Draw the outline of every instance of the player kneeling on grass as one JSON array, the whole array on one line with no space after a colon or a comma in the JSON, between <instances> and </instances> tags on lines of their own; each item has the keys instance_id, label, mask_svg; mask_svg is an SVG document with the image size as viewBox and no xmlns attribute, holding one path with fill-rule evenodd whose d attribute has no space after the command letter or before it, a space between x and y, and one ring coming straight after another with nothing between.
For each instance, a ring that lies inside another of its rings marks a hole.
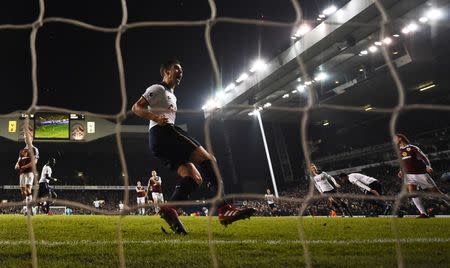
<instances>
[{"instance_id":1,"label":"player kneeling on grass","mask_svg":"<svg viewBox=\"0 0 450 268\"><path fill-rule=\"evenodd\" d=\"M216 194L216 186L218 182L213 169L213 162L216 159L206 151L200 144L200 143L191 137L183 130L175 125L175 120L177 108L177 99L174 94L174 90L180 83L183 76L183 70L179 61L175 60L171 60L161 65L160 72L163 79L162 83L151 85L133 106L132 110L137 116L150 120L149 133L149 140L150 148L154 156L160 160L177 173L181 178L177 184L170 200L175 201L188 200L192 192L194 192L204 180L209 187L212 195ZM238 209L227 203L223 200L219 204L218 208L219 220L221 224L226 225L240 219L247 218L254 214L255 210L251 208L243 209ZM160 215L170 226L173 231L178 234L188 234L178 217L175 206L165 205L160 208Z\"/></svg>"},{"instance_id":2,"label":"player kneeling on grass","mask_svg":"<svg viewBox=\"0 0 450 268\"><path fill-rule=\"evenodd\" d=\"M412 145L406 136L402 134L396 134L393 139L395 144L398 146L401 159L401 169L398 174L398 177L403 179L409 193L413 194L417 192L419 188L428 192L441 195L444 198L436 200L440 203L450 209L449 197L439 190L434 181L430 176L433 172L430 161L425 154L421 151L419 147ZM420 213L419 218L427 218L429 217L425 210L420 198L416 195L411 198Z\"/></svg>"},{"instance_id":3,"label":"player kneeling on grass","mask_svg":"<svg viewBox=\"0 0 450 268\"><path fill-rule=\"evenodd\" d=\"M338 176L342 182L349 182L355 185L361 189L366 195L370 195L379 196L383 195L382 185L380 183L377 179L358 173L352 173L348 174L342 173ZM386 205L382 202L378 200L369 200L368 203L378 207L383 210L383 214L387 213L386 209Z\"/></svg>"}]
</instances>

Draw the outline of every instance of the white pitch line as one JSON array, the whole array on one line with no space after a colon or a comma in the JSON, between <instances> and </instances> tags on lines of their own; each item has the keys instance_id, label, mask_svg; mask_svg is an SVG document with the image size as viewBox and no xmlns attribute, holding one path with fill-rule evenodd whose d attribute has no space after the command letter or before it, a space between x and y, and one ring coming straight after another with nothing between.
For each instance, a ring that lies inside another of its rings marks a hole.
<instances>
[{"instance_id":1,"label":"white pitch line","mask_svg":"<svg viewBox=\"0 0 450 268\"><path fill-rule=\"evenodd\" d=\"M211 242L213 244L261 244L272 245L295 244L301 244L302 240L210 240L212 241L204 240L184 240L176 239L174 240L124 240L122 244L141 244L160 245L158 244L183 245L185 244L190 245L194 244L201 245L207 245ZM339 245L360 244L386 244L398 242L403 243L443 243L450 242L450 238L404 238L402 239L378 239L356 240L305 240L304 242L308 244L335 244ZM52 247L57 246L95 245L114 245L118 243L118 241L99 240L78 240L56 241L38 240L35 245ZM0 240L0 246L8 246L29 245L32 243L27 240L20 240L16 241L10 240Z\"/></svg>"}]
</instances>

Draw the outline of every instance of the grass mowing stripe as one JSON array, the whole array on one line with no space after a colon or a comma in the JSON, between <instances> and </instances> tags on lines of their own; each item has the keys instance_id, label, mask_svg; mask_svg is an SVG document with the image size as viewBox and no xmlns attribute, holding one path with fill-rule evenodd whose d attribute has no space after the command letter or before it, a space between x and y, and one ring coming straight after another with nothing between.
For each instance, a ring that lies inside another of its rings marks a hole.
<instances>
[{"instance_id":1,"label":"grass mowing stripe","mask_svg":"<svg viewBox=\"0 0 450 268\"><path fill-rule=\"evenodd\" d=\"M181 240L175 239L177 240L124 240L123 244L150 244L154 245L161 244L188 244L207 245L208 243L219 244L266 244L270 245L289 244L299 244L303 242L300 240L214 240L210 241L204 240ZM76 245L113 245L118 243L118 241L98 240L85 240L63 241L51 241L41 240L36 242L36 244L42 246L53 246ZM367 239L365 240L305 240L307 244L379 244L393 243L397 241L396 239ZM450 238L404 238L397 240L401 243L407 244L408 243L441 243L450 242ZM3 246L29 245L31 242L27 240L21 240L17 241L9 240L0 240L0 245Z\"/></svg>"}]
</instances>

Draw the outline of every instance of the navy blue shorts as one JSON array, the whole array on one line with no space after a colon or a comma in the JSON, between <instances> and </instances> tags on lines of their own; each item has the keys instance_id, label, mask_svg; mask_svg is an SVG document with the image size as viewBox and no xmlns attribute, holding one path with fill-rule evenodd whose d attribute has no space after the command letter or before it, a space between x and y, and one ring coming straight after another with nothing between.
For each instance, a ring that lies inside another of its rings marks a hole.
<instances>
[{"instance_id":1,"label":"navy blue shorts","mask_svg":"<svg viewBox=\"0 0 450 268\"><path fill-rule=\"evenodd\" d=\"M190 162L191 155L197 148L201 146L199 142L192 138L182 129L172 124L166 124L164 125L157 125L151 128L149 132L149 143L150 149L155 157L162 161L169 168L176 171L180 165Z\"/></svg>"}]
</instances>

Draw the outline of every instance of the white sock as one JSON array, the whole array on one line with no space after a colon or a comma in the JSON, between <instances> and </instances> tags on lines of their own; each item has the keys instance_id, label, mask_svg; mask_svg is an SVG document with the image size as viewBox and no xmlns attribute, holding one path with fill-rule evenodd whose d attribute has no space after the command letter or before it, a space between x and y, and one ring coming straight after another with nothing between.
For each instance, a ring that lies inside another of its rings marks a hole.
<instances>
[{"instance_id":1,"label":"white sock","mask_svg":"<svg viewBox=\"0 0 450 268\"><path fill-rule=\"evenodd\" d=\"M426 214L425 210L421 201L419 197L414 197L416 198L412 198L412 200L415 205L421 214Z\"/></svg>"}]
</instances>

